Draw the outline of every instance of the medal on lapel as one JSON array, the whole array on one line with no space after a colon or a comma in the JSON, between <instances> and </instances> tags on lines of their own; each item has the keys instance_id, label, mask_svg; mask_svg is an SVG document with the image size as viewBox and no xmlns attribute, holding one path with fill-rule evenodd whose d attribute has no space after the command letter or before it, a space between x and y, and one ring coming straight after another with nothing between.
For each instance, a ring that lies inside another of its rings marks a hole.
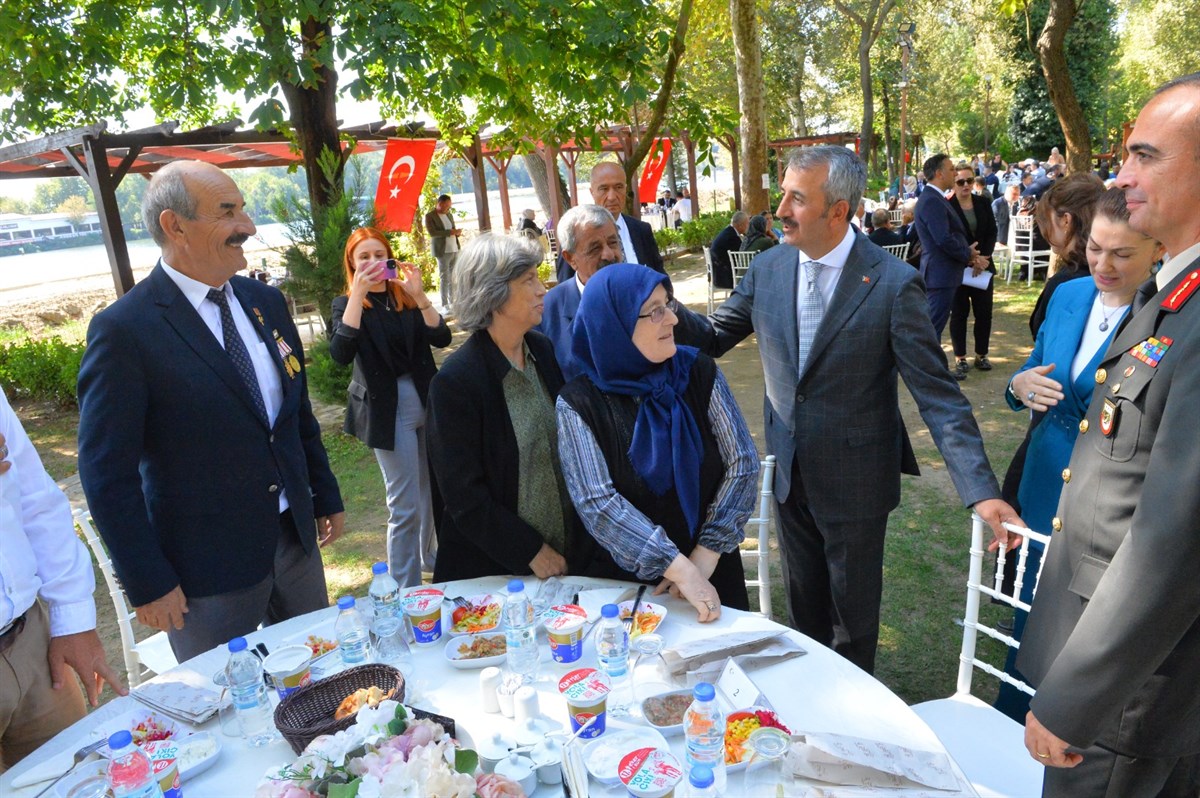
<instances>
[{"instance_id":1,"label":"medal on lapel","mask_svg":"<svg viewBox=\"0 0 1200 798\"><path fill-rule=\"evenodd\" d=\"M263 316L260 310L256 307L252 307L252 311L260 325L265 327L265 321Z\"/></svg>"},{"instance_id":2,"label":"medal on lapel","mask_svg":"<svg viewBox=\"0 0 1200 798\"><path fill-rule=\"evenodd\" d=\"M1100 430L1105 437L1111 437L1115 428L1118 412L1116 403L1110 399L1106 398L1103 403L1103 407L1100 414Z\"/></svg>"},{"instance_id":3,"label":"medal on lapel","mask_svg":"<svg viewBox=\"0 0 1200 798\"><path fill-rule=\"evenodd\" d=\"M1170 347L1173 342L1172 338L1165 336L1161 339L1151 337L1130 349L1129 354L1152 368L1156 368L1160 360Z\"/></svg>"},{"instance_id":4,"label":"medal on lapel","mask_svg":"<svg viewBox=\"0 0 1200 798\"><path fill-rule=\"evenodd\" d=\"M277 345L280 358L290 379L294 379L299 372L299 363L292 350L277 329L273 329L272 334Z\"/></svg>"}]
</instances>

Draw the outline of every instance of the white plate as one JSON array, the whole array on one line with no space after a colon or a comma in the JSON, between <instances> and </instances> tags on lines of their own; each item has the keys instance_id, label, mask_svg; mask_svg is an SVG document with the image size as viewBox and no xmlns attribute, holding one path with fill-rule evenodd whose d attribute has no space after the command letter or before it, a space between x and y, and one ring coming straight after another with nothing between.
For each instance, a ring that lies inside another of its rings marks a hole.
<instances>
[{"instance_id":1,"label":"white plate","mask_svg":"<svg viewBox=\"0 0 1200 798\"><path fill-rule=\"evenodd\" d=\"M726 714L726 727L728 730L729 717L734 714L739 714L747 712L753 712L762 710L775 713L775 710L769 707L755 705L731 712ZM745 768L746 764L743 760L742 762L726 765L726 772L739 772ZM778 718L778 713L775 714Z\"/></svg>"},{"instance_id":2,"label":"white plate","mask_svg":"<svg viewBox=\"0 0 1200 798\"><path fill-rule=\"evenodd\" d=\"M495 604L499 607L500 611L497 615L496 623L488 629L475 632L459 631L454 630L453 613L457 606L453 601L447 599L443 602L444 614L444 629L451 635L456 636L460 635L492 633L499 629L501 621L501 615L503 611L504 599L503 595L492 593L486 593L465 597L473 607L482 605Z\"/></svg>"},{"instance_id":3,"label":"white plate","mask_svg":"<svg viewBox=\"0 0 1200 798\"><path fill-rule=\"evenodd\" d=\"M477 669L495 665L503 665L506 655L502 654L487 657L465 658L459 655L459 647L463 645L470 645L475 638L505 638L502 632L488 632L475 635L466 635L450 637L444 648L445 657L452 667L460 669Z\"/></svg>"},{"instance_id":4,"label":"white plate","mask_svg":"<svg viewBox=\"0 0 1200 798\"><path fill-rule=\"evenodd\" d=\"M671 736L682 734L683 730L683 723L682 718L679 723L670 725L659 725L652 722L645 716L645 702L657 698L661 698L665 696L679 694L687 697L690 705L693 691L690 689L675 690L667 691L653 696L649 696L641 702L642 715L649 727L667 736Z\"/></svg>"},{"instance_id":5,"label":"white plate","mask_svg":"<svg viewBox=\"0 0 1200 798\"><path fill-rule=\"evenodd\" d=\"M650 612L659 616L659 621L653 628L645 631L639 631L635 628L631 628L630 637L634 638L640 635L656 631L665 619L668 613L667 609L661 605L645 601L641 601L638 606L638 616L643 618L645 613ZM632 612L634 601L631 600L622 602L618 605L619 609L627 613Z\"/></svg>"},{"instance_id":6,"label":"white plate","mask_svg":"<svg viewBox=\"0 0 1200 798\"><path fill-rule=\"evenodd\" d=\"M179 741L180 753L180 781L185 781L206 770L213 765L221 752L222 746L220 739L210 732L197 732ZM194 747L204 747L210 749L207 755L202 755L185 767L183 762L188 756L188 751Z\"/></svg>"},{"instance_id":7,"label":"white plate","mask_svg":"<svg viewBox=\"0 0 1200 798\"><path fill-rule=\"evenodd\" d=\"M100 758L83 762L77 767L62 778L54 787L54 795L60 798L66 798L74 788L91 779L95 779L98 783L106 779L106 774L108 759Z\"/></svg>"},{"instance_id":8,"label":"white plate","mask_svg":"<svg viewBox=\"0 0 1200 798\"><path fill-rule=\"evenodd\" d=\"M635 727L616 730L609 730L588 744L583 753L587 769L591 776L603 784L610 785L619 783L618 773L620 761L625 755L635 750L648 747L669 750L669 746L665 738L655 729L643 727Z\"/></svg>"}]
</instances>

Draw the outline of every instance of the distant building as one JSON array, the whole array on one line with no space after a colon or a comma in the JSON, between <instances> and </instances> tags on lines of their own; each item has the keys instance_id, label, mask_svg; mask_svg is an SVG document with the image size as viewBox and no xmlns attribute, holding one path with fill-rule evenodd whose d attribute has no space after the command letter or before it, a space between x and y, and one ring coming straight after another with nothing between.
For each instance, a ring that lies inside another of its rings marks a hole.
<instances>
[{"instance_id":1,"label":"distant building","mask_svg":"<svg viewBox=\"0 0 1200 798\"><path fill-rule=\"evenodd\" d=\"M68 220L72 214L58 213L28 214L0 213L0 247L9 247L51 239L70 238L87 233L100 231L97 212L86 212L80 224L74 225Z\"/></svg>"}]
</instances>

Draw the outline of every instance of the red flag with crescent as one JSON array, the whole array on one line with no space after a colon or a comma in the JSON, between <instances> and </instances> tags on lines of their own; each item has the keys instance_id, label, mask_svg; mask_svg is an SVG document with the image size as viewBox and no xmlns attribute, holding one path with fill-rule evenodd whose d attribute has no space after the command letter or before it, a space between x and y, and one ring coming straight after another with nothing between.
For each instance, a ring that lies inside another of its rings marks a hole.
<instances>
[{"instance_id":1,"label":"red flag with crescent","mask_svg":"<svg viewBox=\"0 0 1200 798\"><path fill-rule=\"evenodd\" d=\"M639 202L652 205L657 199L657 188L663 174L671 152L671 139L655 139L643 168L638 190Z\"/></svg>"},{"instance_id":2,"label":"red flag with crescent","mask_svg":"<svg viewBox=\"0 0 1200 798\"><path fill-rule=\"evenodd\" d=\"M397 139L393 138L388 141L375 202L380 225L384 230L406 232L410 230L436 146L436 139Z\"/></svg>"}]
</instances>

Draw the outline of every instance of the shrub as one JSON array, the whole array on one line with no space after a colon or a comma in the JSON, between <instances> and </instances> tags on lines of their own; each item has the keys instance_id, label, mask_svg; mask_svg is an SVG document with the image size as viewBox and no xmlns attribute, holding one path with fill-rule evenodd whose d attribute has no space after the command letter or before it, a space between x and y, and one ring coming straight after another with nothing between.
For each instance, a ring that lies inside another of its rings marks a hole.
<instances>
[{"instance_id":1,"label":"shrub","mask_svg":"<svg viewBox=\"0 0 1200 798\"><path fill-rule=\"evenodd\" d=\"M77 405L76 387L79 368L85 347L83 343L68 343L57 337L43 339L27 339L0 347L0 383L10 395L45 401L52 401L64 406Z\"/></svg>"},{"instance_id":2,"label":"shrub","mask_svg":"<svg viewBox=\"0 0 1200 798\"><path fill-rule=\"evenodd\" d=\"M654 237L660 252L665 252L673 247L679 246L679 236L677 231L671 228L662 228L654 231Z\"/></svg>"},{"instance_id":3,"label":"shrub","mask_svg":"<svg viewBox=\"0 0 1200 798\"><path fill-rule=\"evenodd\" d=\"M310 395L329 404L340 405L346 402L348 385L351 379L352 366L340 364L333 360L329 352L329 340L321 337L306 348L309 360L305 371Z\"/></svg>"},{"instance_id":4,"label":"shrub","mask_svg":"<svg viewBox=\"0 0 1200 798\"><path fill-rule=\"evenodd\" d=\"M707 246L717 234L729 224L729 215L724 213L706 213L684 224L678 232L679 240L683 246L690 248Z\"/></svg>"}]
</instances>

